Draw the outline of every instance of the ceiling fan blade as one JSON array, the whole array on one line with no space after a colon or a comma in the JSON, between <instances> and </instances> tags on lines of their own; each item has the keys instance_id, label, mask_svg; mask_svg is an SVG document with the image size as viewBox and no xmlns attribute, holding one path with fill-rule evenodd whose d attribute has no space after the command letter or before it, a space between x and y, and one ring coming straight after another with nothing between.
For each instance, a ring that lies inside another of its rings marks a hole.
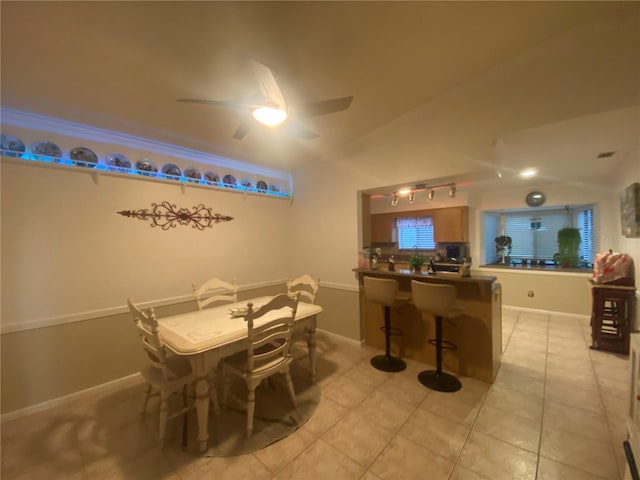
<instances>
[{"instance_id":1,"label":"ceiling fan blade","mask_svg":"<svg viewBox=\"0 0 640 480\"><path fill-rule=\"evenodd\" d=\"M303 126L299 123L294 121L288 121L284 126L285 130L289 133L297 136L301 138L309 140L317 138L318 136L317 134L309 130Z\"/></svg>"},{"instance_id":2,"label":"ceiling fan blade","mask_svg":"<svg viewBox=\"0 0 640 480\"><path fill-rule=\"evenodd\" d=\"M237 140L242 140L246 135L250 129L250 124L244 121L242 121L237 128L233 135L233 138Z\"/></svg>"},{"instance_id":3,"label":"ceiling fan blade","mask_svg":"<svg viewBox=\"0 0 640 480\"><path fill-rule=\"evenodd\" d=\"M201 99L181 98L176 100L178 102L185 103L189 103L202 104L216 106L233 108L243 110L249 110L264 106L259 104L250 104L241 102L220 100L207 100Z\"/></svg>"},{"instance_id":4,"label":"ceiling fan blade","mask_svg":"<svg viewBox=\"0 0 640 480\"><path fill-rule=\"evenodd\" d=\"M271 70L266 66L255 60L251 60L251 64L260 89L265 99L270 100L276 104L282 110L287 111L287 105L279 86Z\"/></svg>"},{"instance_id":5,"label":"ceiling fan blade","mask_svg":"<svg viewBox=\"0 0 640 480\"><path fill-rule=\"evenodd\" d=\"M352 96L337 98L322 101L312 102L300 104L295 106L295 110L297 114L307 117L312 117L324 115L348 109L354 97Z\"/></svg>"}]
</instances>

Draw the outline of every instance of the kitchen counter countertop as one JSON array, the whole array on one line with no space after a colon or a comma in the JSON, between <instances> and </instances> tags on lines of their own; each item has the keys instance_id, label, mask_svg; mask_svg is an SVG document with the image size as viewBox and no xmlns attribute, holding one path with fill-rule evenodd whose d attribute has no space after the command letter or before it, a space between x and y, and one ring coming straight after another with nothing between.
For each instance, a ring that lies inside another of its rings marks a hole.
<instances>
[{"instance_id":1,"label":"kitchen counter countertop","mask_svg":"<svg viewBox=\"0 0 640 480\"><path fill-rule=\"evenodd\" d=\"M412 272L408 269L401 269L399 268L394 271L390 271L385 268L374 269L366 268L354 268L353 271L361 274L390 276L405 277L409 277L417 279L444 280L448 282L477 283L494 283L498 278L494 276L472 275L468 277L461 277L458 273L450 272L440 272L432 273L422 272L418 273Z\"/></svg>"}]
</instances>

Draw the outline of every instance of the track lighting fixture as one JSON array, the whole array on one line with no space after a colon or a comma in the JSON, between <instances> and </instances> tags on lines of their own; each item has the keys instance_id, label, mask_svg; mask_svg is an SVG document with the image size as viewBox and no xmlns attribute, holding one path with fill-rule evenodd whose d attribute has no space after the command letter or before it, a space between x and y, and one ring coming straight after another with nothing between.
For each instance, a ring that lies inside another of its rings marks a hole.
<instances>
[{"instance_id":1,"label":"track lighting fixture","mask_svg":"<svg viewBox=\"0 0 640 480\"><path fill-rule=\"evenodd\" d=\"M398 203L398 195L395 193L394 192L391 205L395 207Z\"/></svg>"},{"instance_id":2,"label":"track lighting fixture","mask_svg":"<svg viewBox=\"0 0 640 480\"><path fill-rule=\"evenodd\" d=\"M410 204L414 203L415 197L415 192L411 191L409 194L409 202Z\"/></svg>"},{"instance_id":3,"label":"track lighting fixture","mask_svg":"<svg viewBox=\"0 0 640 480\"><path fill-rule=\"evenodd\" d=\"M454 198L456 193L456 186L455 184L451 184L449 192L449 196L452 198Z\"/></svg>"},{"instance_id":4,"label":"track lighting fixture","mask_svg":"<svg viewBox=\"0 0 640 480\"><path fill-rule=\"evenodd\" d=\"M428 196L429 200L433 201L435 194L435 192L433 188L429 188L428 191Z\"/></svg>"}]
</instances>

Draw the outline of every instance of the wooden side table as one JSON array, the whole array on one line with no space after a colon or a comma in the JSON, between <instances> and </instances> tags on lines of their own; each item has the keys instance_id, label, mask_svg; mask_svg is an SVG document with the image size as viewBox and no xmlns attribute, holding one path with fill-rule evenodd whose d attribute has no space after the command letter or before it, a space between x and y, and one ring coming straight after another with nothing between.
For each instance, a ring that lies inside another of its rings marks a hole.
<instances>
[{"instance_id":1,"label":"wooden side table","mask_svg":"<svg viewBox=\"0 0 640 480\"><path fill-rule=\"evenodd\" d=\"M592 308L591 323L592 349L611 351L624 354L629 354L630 333L635 309L635 286L629 286L597 284L590 280L592 288Z\"/></svg>"}]
</instances>

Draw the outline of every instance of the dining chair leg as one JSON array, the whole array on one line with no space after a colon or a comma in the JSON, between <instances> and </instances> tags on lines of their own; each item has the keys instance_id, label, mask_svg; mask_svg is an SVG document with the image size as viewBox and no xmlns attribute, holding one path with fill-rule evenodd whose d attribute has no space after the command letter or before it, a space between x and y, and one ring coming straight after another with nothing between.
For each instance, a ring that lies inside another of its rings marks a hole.
<instances>
[{"instance_id":1,"label":"dining chair leg","mask_svg":"<svg viewBox=\"0 0 640 480\"><path fill-rule=\"evenodd\" d=\"M184 385L182 399L183 399L182 406L184 412L182 416L182 446L187 448L188 440L188 411L189 413L188 404L188 400L187 385Z\"/></svg>"},{"instance_id":2,"label":"dining chair leg","mask_svg":"<svg viewBox=\"0 0 640 480\"><path fill-rule=\"evenodd\" d=\"M253 429L253 421L255 409L255 391L256 385L248 385L248 389L247 412L247 438L251 438Z\"/></svg>"},{"instance_id":3,"label":"dining chair leg","mask_svg":"<svg viewBox=\"0 0 640 480\"><path fill-rule=\"evenodd\" d=\"M146 411L150 397L152 396L152 385L147 383L145 386L145 395L143 400L143 404L141 409L141 413L144 414Z\"/></svg>"},{"instance_id":4,"label":"dining chair leg","mask_svg":"<svg viewBox=\"0 0 640 480\"><path fill-rule=\"evenodd\" d=\"M164 448L164 441L166 433L166 429L168 420L168 395L164 392L162 392L161 395L160 413L159 434L159 440Z\"/></svg>"},{"instance_id":5,"label":"dining chair leg","mask_svg":"<svg viewBox=\"0 0 640 480\"><path fill-rule=\"evenodd\" d=\"M297 402L296 399L295 391L290 373L289 368L287 368L285 372L285 376L288 390L290 398L294 407L295 407Z\"/></svg>"}]
</instances>

